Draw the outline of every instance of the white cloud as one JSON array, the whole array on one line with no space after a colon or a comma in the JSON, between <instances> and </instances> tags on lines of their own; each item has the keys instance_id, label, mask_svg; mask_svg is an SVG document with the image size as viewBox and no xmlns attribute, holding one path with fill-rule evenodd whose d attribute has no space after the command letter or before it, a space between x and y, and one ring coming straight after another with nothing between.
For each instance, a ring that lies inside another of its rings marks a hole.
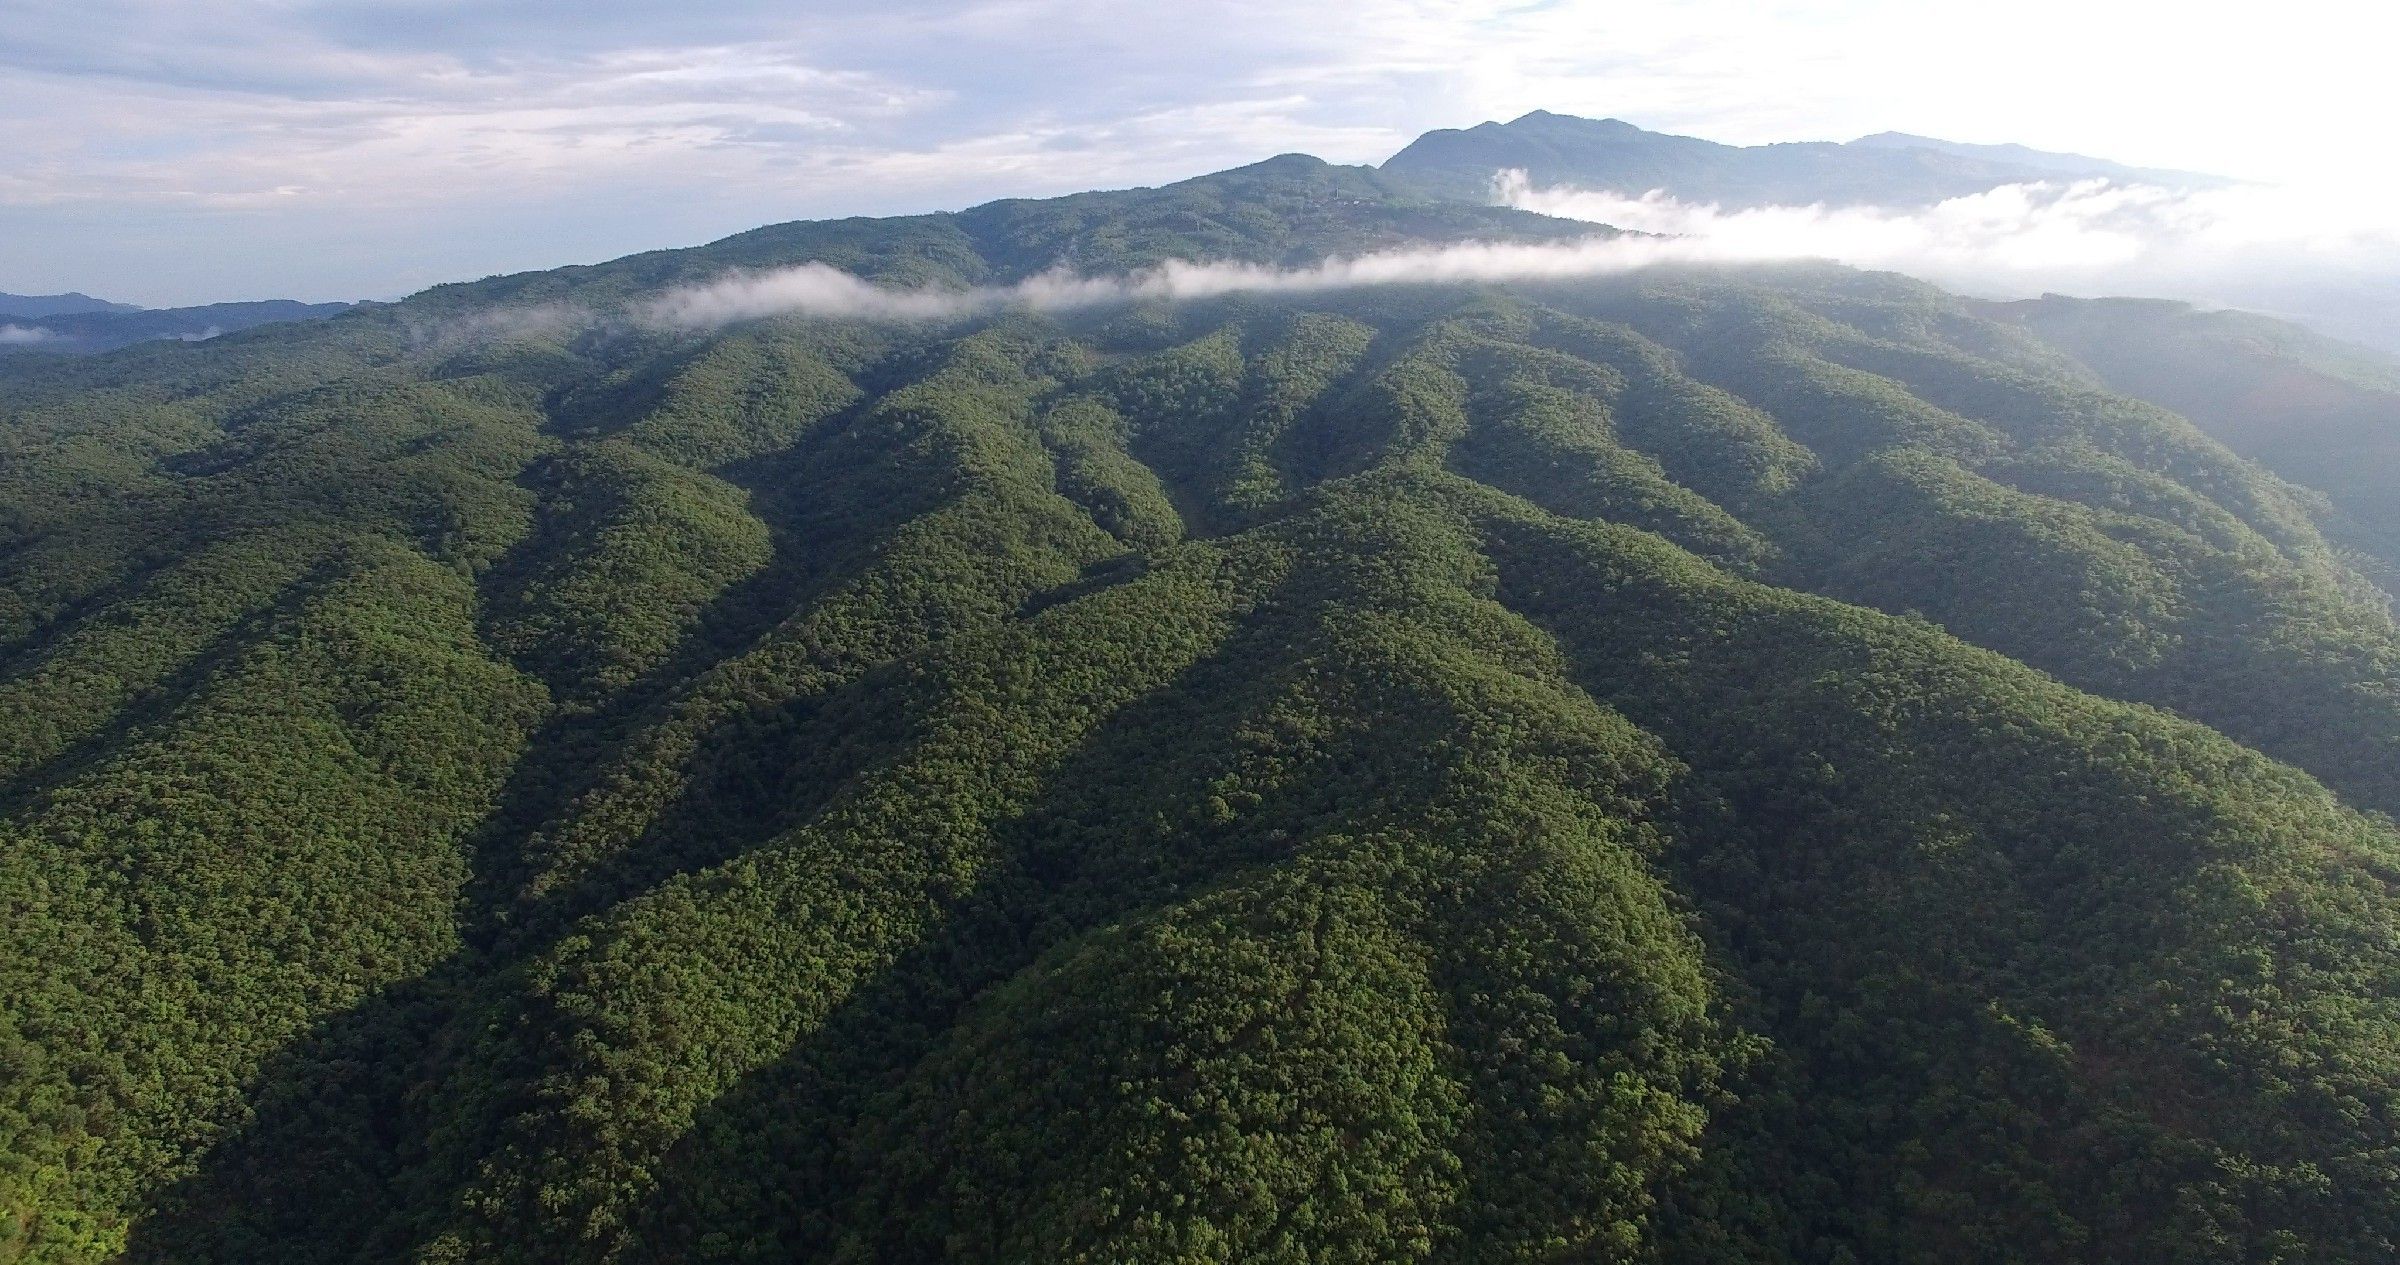
<instances>
[{"instance_id":1,"label":"white cloud","mask_svg":"<svg viewBox=\"0 0 2400 1265\"><path fill-rule=\"evenodd\" d=\"M486 310L450 323L439 334L469 338L553 337L573 329L630 324L689 333L775 316L883 322L945 321L1008 309L1055 312L1142 301L1185 302L1249 293L1307 293L1382 286L1525 282L1614 274L1662 263L1718 259L1717 249L1703 240L1597 233L1585 239L1542 243L1470 242L1396 249L1332 258L1296 268L1247 263L1171 261L1126 275L1094 276L1052 270L1009 285L957 289L885 287L821 263L730 274L666 291L617 313L560 304Z\"/></svg>"},{"instance_id":2,"label":"white cloud","mask_svg":"<svg viewBox=\"0 0 2400 1265\"><path fill-rule=\"evenodd\" d=\"M0 345L30 345L50 340L56 337L53 332L39 327L25 326L13 324L0 324Z\"/></svg>"},{"instance_id":3,"label":"white cloud","mask_svg":"<svg viewBox=\"0 0 2400 1265\"><path fill-rule=\"evenodd\" d=\"M2400 345L2400 304L2374 295L2400 296L2400 230L2375 207L2341 195L2264 184L2184 191L2098 180L2012 184L1922 208L1771 206L1730 210L1649 192L1533 187L1520 170L1495 177L1495 200L1526 210L1648 232L1681 235L1702 253L1726 260L1822 257L1864 267L1902 271L1971 293L2015 298L2050 291L2088 295L2143 295L2271 311L2309 321L2331 332L2388 346Z\"/></svg>"},{"instance_id":4,"label":"white cloud","mask_svg":"<svg viewBox=\"0 0 2400 1265\"><path fill-rule=\"evenodd\" d=\"M2046 291L2149 294L2270 310L2285 309L2344 335L2391 344L2390 308L2355 298L2358 277L2400 278L2400 238L2385 226L2344 215L2341 207L2288 191L2255 186L2186 191L2094 180L2014 184L1920 208L1772 206L1730 210L1648 193L1533 187L1521 171L1496 176L1495 200L1527 210L1635 231L1544 243L1473 242L1400 248L1285 268L1245 263L1173 261L1120 277L1047 272L1010 285L957 289L884 287L821 263L731 274L672 289L612 314L563 305L483 312L442 332L473 337L552 336L568 329L619 324L692 332L775 315L888 322L943 321L1008 309L1063 311L1129 301L1189 301L1233 294L1325 291L1369 286L1540 281L1618 273L1662 263L1760 262L1811 257L1908 272L1972 292L2011 298Z\"/></svg>"}]
</instances>

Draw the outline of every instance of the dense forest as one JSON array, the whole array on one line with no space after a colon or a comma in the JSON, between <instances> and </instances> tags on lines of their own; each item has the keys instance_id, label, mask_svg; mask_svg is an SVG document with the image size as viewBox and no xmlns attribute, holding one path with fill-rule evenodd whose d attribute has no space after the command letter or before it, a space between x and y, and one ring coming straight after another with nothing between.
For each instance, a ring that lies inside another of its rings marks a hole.
<instances>
[{"instance_id":1,"label":"dense forest","mask_svg":"<svg viewBox=\"0 0 2400 1265\"><path fill-rule=\"evenodd\" d=\"M2167 337L2113 308L2022 313L1834 266L1669 270L1543 284L1394 286L891 324L780 317L700 333L478 317L623 302L730 268L820 261L893 286L955 286L1192 258L1295 262L1413 240L1555 240L1589 227L1419 196L1392 178L1291 157L1179 185L909 218L778 225L698 249L442 288L312 322L0 368L0 1261L2388 1262L2400 1245L2400 638L2389 607L2400 558L2369 489L2258 447L2134 353Z\"/></svg>"}]
</instances>

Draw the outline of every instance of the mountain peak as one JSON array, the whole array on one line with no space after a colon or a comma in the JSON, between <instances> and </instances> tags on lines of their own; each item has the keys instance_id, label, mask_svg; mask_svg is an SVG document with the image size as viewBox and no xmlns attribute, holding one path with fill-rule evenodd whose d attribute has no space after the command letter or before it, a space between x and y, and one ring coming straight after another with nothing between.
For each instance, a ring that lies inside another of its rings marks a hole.
<instances>
[{"instance_id":1,"label":"mountain peak","mask_svg":"<svg viewBox=\"0 0 2400 1265\"><path fill-rule=\"evenodd\" d=\"M1310 154L1295 151L1281 153L1234 170L1275 171L1310 171L1331 166L1326 160Z\"/></svg>"},{"instance_id":2,"label":"mountain peak","mask_svg":"<svg viewBox=\"0 0 2400 1265\"><path fill-rule=\"evenodd\" d=\"M140 310L134 306L102 300L78 291L47 295L28 295L0 293L0 316L27 318L114 312L132 312Z\"/></svg>"},{"instance_id":3,"label":"mountain peak","mask_svg":"<svg viewBox=\"0 0 2400 1265\"><path fill-rule=\"evenodd\" d=\"M1641 133L1647 130L1625 120L1611 116L1596 119L1588 117L1537 109L1519 116L1508 123L1507 127L1554 125L1567 125L1578 129Z\"/></svg>"}]
</instances>

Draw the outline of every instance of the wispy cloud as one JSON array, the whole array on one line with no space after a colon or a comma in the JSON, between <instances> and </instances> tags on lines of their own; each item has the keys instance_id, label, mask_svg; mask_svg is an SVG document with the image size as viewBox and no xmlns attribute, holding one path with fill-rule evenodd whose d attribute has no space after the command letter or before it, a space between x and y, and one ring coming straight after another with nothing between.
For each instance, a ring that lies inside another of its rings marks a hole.
<instances>
[{"instance_id":1,"label":"wispy cloud","mask_svg":"<svg viewBox=\"0 0 2400 1265\"><path fill-rule=\"evenodd\" d=\"M746 321L782 317L897 323L948 321L1006 310L1061 312L1132 302L1189 302L1240 294L1307 293L1390 286L1529 282L1621 273L1662 263L1720 259L1717 247L1701 239L1598 233L1578 240L1537 243L1471 242L1398 248L1286 267L1227 261L1172 261L1128 274L1095 276L1053 270L1007 285L952 288L883 286L821 263L734 273L668 290L617 309L584 308L565 303L488 309L448 321L437 331L442 337L484 338L553 337L579 329L627 326L677 332L702 332Z\"/></svg>"},{"instance_id":2,"label":"wispy cloud","mask_svg":"<svg viewBox=\"0 0 2400 1265\"><path fill-rule=\"evenodd\" d=\"M1065 311L1139 301L1186 302L1243 294L1306 293L1389 286L1522 282L1620 273L1656 264L1713 257L1706 242L1632 235L1597 235L1567 242L1529 243L1471 242L1395 249L1328 259L1301 267L1275 267L1250 263L1173 261L1122 276L1088 276L1054 270L1008 285L953 290L884 288L820 263L727 277L673 290L632 310L638 323L676 330L705 330L741 321L781 315L902 322L952 319L998 310Z\"/></svg>"},{"instance_id":3,"label":"wispy cloud","mask_svg":"<svg viewBox=\"0 0 2400 1265\"><path fill-rule=\"evenodd\" d=\"M1415 118L1284 80L1336 51L1317 25L1302 33L1243 0L1130 12L1080 0L1012 0L1006 3L834 0L807 8L748 0L674 13L606 0L563 15L522 5L445 7L441 23L410 19L388 6L227 7L202 0L24 0L0 51L0 289L80 289L166 305L276 292L304 298L393 297L430 284L687 244L782 220L954 208L989 199L1163 182L1297 148L1348 159L1381 157L1405 142Z\"/></svg>"},{"instance_id":4,"label":"wispy cloud","mask_svg":"<svg viewBox=\"0 0 2400 1265\"><path fill-rule=\"evenodd\" d=\"M2344 325L2379 320L2386 310L2359 306L2346 290L2310 290L2303 282L2312 267L2345 278L2400 276L2400 234L2343 215L2338 205L2258 186L2190 192L2098 181L2013 184L1924 208L1773 206L1729 211L1660 195L1533 187L1519 171L1497 177L1495 199L1521 208L1634 231L1545 243L1472 242L1399 248L1285 268L1234 262L1171 262L1127 275L1099 277L1052 271L1009 285L955 289L887 288L822 264L731 274L665 292L631 308L629 320L653 328L694 331L781 314L868 321L946 320L1009 308L1054 312L1132 301L1188 301L1241 293L1292 293L1394 285L1524 282L1604 275L1665 263L1759 262L1810 257L1904 271L1970 291L2010 297L2055 289L2086 293L2139 293L2271 309L2294 305L2342 333L2373 335Z\"/></svg>"},{"instance_id":5,"label":"wispy cloud","mask_svg":"<svg viewBox=\"0 0 2400 1265\"><path fill-rule=\"evenodd\" d=\"M1160 182L1295 149L1343 162L1378 161L1420 131L1545 108L1621 118L1735 142L1836 137L1889 129L2080 150L2136 162L2242 173L2291 153L2380 172L2383 53L2400 28L2346 0L2290 0L2269 24L2166 21L2150 6L2028 0L2000 15L1890 0L1831 0L1799 7L1712 0L1629 7L1596 0L1362 0L1295 20L1272 0L1202 0L1145 7L1095 0L729 0L680 7L607 0L583 4L182 0L10 0L0 73L0 286L97 291L160 304L280 291L310 297L393 295L425 284L683 244L779 220L962 207L986 199ZM1926 58L1925 48L1973 45L1983 57Z\"/></svg>"},{"instance_id":6,"label":"wispy cloud","mask_svg":"<svg viewBox=\"0 0 2400 1265\"><path fill-rule=\"evenodd\" d=\"M0 345L31 345L51 340L57 336L51 331L38 327L9 324L0 324Z\"/></svg>"},{"instance_id":7,"label":"wispy cloud","mask_svg":"<svg viewBox=\"0 0 2400 1265\"><path fill-rule=\"evenodd\" d=\"M1503 171L1495 177L1495 201L1538 213L1703 239L1728 258L1828 257L1859 265L1993 276L2112 269L2166 256L2182 265L2192 253L2272 249L2330 255L2383 254L2400 247L2400 234L2378 216L2355 215L2350 205L2299 191L2261 186L2182 190L2104 180L2016 183L1918 208L1863 206L1781 205L1725 210L1714 204L1681 201L1662 192L1533 186L1522 171Z\"/></svg>"}]
</instances>

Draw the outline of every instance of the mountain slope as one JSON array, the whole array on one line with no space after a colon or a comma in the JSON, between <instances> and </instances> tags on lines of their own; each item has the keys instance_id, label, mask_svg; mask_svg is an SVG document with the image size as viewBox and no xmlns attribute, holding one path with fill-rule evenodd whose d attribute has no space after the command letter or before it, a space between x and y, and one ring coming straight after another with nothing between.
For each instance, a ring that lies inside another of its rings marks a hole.
<instances>
[{"instance_id":1,"label":"mountain slope","mask_svg":"<svg viewBox=\"0 0 2400 1265\"><path fill-rule=\"evenodd\" d=\"M1740 207L1780 204L1913 206L1978 192L2013 182L2097 177L2183 187L2222 183L2211 176L2130 168L2106 161L2008 146L1972 146L1887 132L1848 143L1798 142L1744 147L1649 131L1615 119L1592 120L1537 110L1512 121L1428 132L1385 162L1379 170L1386 176L1449 198L1489 201L1495 172L1522 169L1537 186L1563 185L1634 193L1661 190L1682 200Z\"/></svg>"},{"instance_id":2,"label":"mountain slope","mask_svg":"<svg viewBox=\"0 0 2400 1265\"><path fill-rule=\"evenodd\" d=\"M2205 312L2180 303L2134 300L2081 301L2050 296L1991 309L1997 319L2021 326L2082 364L2109 387L2181 412L2231 449L2285 477L2327 495L2332 504L2334 532L2390 590L2400 573L2400 505L2390 493L2400 475L2400 361L2247 312Z\"/></svg>"},{"instance_id":3,"label":"mountain slope","mask_svg":"<svg viewBox=\"0 0 2400 1265\"><path fill-rule=\"evenodd\" d=\"M1289 159L1174 186L898 220L776 226L699 249L464 285L310 324L0 369L0 830L0 1066L0 1257L143 1260L2387 1260L2400 1236L2400 836L2400 653L2383 597L2326 542L2323 504L1967 301L1910 282L1828 268L1674 272L1532 287L1405 286L894 325L778 318L695 335L476 315L624 302L726 269L824 260L891 284L963 284L1196 255L1279 262L1405 240L1565 236L1582 226L1417 198L1381 175Z\"/></svg>"}]
</instances>

